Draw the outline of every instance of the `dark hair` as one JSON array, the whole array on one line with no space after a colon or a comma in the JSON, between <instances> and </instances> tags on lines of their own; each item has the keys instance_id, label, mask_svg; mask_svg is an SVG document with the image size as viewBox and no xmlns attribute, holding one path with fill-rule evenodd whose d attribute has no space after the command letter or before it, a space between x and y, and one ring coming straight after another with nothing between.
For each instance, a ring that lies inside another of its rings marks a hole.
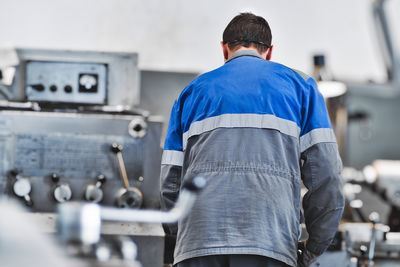
<instances>
[{"instance_id":1,"label":"dark hair","mask_svg":"<svg viewBox=\"0 0 400 267\"><path fill-rule=\"evenodd\" d=\"M272 36L270 28L268 22L264 18L255 15L251 13L241 13L232 19L225 29L223 33L223 43L228 45L231 50L235 50L241 46L248 47L252 45L261 53L265 52L271 45Z\"/></svg>"}]
</instances>

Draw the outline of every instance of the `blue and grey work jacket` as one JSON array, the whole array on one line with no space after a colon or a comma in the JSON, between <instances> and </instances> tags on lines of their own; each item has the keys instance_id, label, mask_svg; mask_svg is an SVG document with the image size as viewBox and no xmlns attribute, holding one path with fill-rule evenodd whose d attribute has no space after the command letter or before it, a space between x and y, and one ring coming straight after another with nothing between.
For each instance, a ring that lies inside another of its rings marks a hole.
<instances>
[{"instance_id":1,"label":"blue and grey work jacket","mask_svg":"<svg viewBox=\"0 0 400 267\"><path fill-rule=\"evenodd\" d=\"M303 200L305 221L309 235L307 250L320 255L329 245L337 229L344 205L340 187L339 176L342 166L334 134L332 130L323 97L318 90L314 80L285 66L262 59L254 50L236 52L229 61L219 68L198 77L185 88L173 106L164 147L161 170L161 193L163 208L170 208L176 201L183 179L202 173L207 179L207 186L200 195L189 216L178 223L175 263L194 257L219 254L251 254L268 256L295 267L300 218L300 189L302 180L308 191Z\"/></svg>"}]
</instances>

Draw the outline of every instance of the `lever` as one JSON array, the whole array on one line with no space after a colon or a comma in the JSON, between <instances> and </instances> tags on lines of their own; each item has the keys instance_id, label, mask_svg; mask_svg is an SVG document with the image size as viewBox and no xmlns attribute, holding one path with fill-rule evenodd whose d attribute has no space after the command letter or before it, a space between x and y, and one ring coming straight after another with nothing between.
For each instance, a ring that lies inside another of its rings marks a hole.
<instances>
[{"instance_id":1,"label":"lever","mask_svg":"<svg viewBox=\"0 0 400 267\"><path fill-rule=\"evenodd\" d=\"M183 185L183 188L174 207L170 211L148 210L134 210L120 209L108 207L103 207L94 203L88 203L84 204L76 202L70 202L58 206L57 227L62 239L66 241L78 241L84 244L95 244L100 240L101 226L102 221L132 222L153 223L174 223L188 215L191 211L197 196L202 189L206 186L206 179L202 176L197 176Z\"/></svg>"},{"instance_id":2,"label":"lever","mask_svg":"<svg viewBox=\"0 0 400 267\"><path fill-rule=\"evenodd\" d=\"M130 186L125 166L121 151L123 150L123 146L116 143L113 143L111 147L111 151L115 153L117 157L119 163L121 175L123 179L124 184L124 188L122 188L117 192L116 197L116 203L117 207L124 208L140 208L142 204L143 200L143 194L138 188Z\"/></svg>"},{"instance_id":3,"label":"lever","mask_svg":"<svg viewBox=\"0 0 400 267\"><path fill-rule=\"evenodd\" d=\"M379 223L380 219L379 215L377 212L373 212L369 215L369 219L372 224L373 224L371 232L371 240L369 245L368 254L368 260L367 267L371 267L374 265L373 261L375 248L376 238L376 224Z\"/></svg>"},{"instance_id":4,"label":"lever","mask_svg":"<svg viewBox=\"0 0 400 267\"><path fill-rule=\"evenodd\" d=\"M111 147L112 152L114 152L117 156L118 162L120 167L120 171L122 176L125 188L127 189L130 187L128 178L124 162L121 151L123 150L123 146L116 143L113 143Z\"/></svg>"}]
</instances>

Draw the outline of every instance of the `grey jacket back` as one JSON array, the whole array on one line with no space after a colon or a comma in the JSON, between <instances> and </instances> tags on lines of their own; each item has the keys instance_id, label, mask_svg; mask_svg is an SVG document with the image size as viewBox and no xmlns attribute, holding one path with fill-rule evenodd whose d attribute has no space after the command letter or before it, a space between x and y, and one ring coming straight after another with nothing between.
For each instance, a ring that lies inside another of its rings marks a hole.
<instances>
[{"instance_id":1,"label":"grey jacket back","mask_svg":"<svg viewBox=\"0 0 400 267\"><path fill-rule=\"evenodd\" d=\"M316 254L321 254L329 245L335 233L340 220L343 208L343 197L340 191L339 175L342 167L336 143L332 133L326 134L329 128L301 136L302 126L296 131L287 128L296 129L296 125L281 119L277 121L269 114L258 114L252 115L246 112L242 114L224 114L210 117L212 122L203 123L202 129L199 125L206 120L198 120L195 126L186 131L182 130L183 145L180 150L165 149L161 169L162 186L161 190L162 204L165 209L170 208L176 200L183 180L198 174L204 175L207 180L207 186L199 196L189 216L178 223L177 228L171 225L171 231L177 231L177 242L175 250L175 263L194 257L219 254L251 254L267 256L281 261L292 266L296 266L297 242L300 234L299 229L301 209L300 204L300 191L302 181L308 190L303 199L305 222L310 236L306 248ZM183 121L185 108L180 108L180 121L170 123L170 128L186 127ZM309 79L292 72L296 80ZM238 55L256 59L254 54ZM202 86L213 81L202 80ZM253 59L241 63L249 65ZM325 107L317 109L326 112ZM237 99L238 103L247 99Z\"/></svg>"}]
</instances>

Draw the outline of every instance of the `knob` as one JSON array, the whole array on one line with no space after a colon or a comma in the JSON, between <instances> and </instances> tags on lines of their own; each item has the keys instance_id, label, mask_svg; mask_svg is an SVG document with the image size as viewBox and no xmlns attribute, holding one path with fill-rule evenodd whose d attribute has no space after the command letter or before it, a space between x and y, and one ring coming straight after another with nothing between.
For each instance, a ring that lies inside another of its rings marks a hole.
<instances>
[{"instance_id":1,"label":"knob","mask_svg":"<svg viewBox=\"0 0 400 267\"><path fill-rule=\"evenodd\" d=\"M100 202L103 198L103 192L101 189L94 185L91 184L87 186L85 192L85 198L87 201L96 203Z\"/></svg>"},{"instance_id":2,"label":"knob","mask_svg":"<svg viewBox=\"0 0 400 267\"><path fill-rule=\"evenodd\" d=\"M57 90L57 86L55 85L51 85L50 88L51 93L52 92L56 92Z\"/></svg>"},{"instance_id":3,"label":"knob","mask_svg":"<svg viewBox=\"0 0 400 267\"><path fill-rule=\"evenodd\" d=\"M105 181L106 181L106 177L102 174L97 177L97 181L95 185L91 184L86 187L85 194L85 198L87 201L96 203L100 202L103 198L103 191L101 188Z\"/></svg>"},{"instance_id":4,"label":"knob","mask_svg":"<svg viewBox=\"0 0 400 267\"><path fill-rule=\"evenodd\" d=\"M190 191L197 192L201 191L206 185L206 180L204 176L198 175L184 182L183 187L184 188Z\"/></svg>"},{"instance_id":5,"label":"knob","mask_svg":"<svg viewBox=\"0 0 400 267\"><path fill-rule=\"evenodd\" d=\"M33 205L33 203L30 197L31 188L31 184L28 178L22 177L18 175L16 176L16 180L13 186L13 190L16 196L24 198L26 205L31 206Z\"/></svg>"},{"instance_id":6,"label":"knob","mask_svg":"<svg viewBox=\"0 0 400 267\"><path fill-rule=\"evenodd\" d=\"M106 182L106 177L102 174L101 174L97 176L97 180L98 182L97 181L96 186L97 186L97 183L99 183L100 183L100 186Z\"/></svg>"},{"instance_id":7,"label":"knob","mask_svg":"<svg viewBox=\"0 0 400 267\"><path fill-rule=\"evenodd\" d=\"M30 181L26 178L20 178L14 183L13 188L13 190L16 195L20 197L23 197L31 192L31 186Z\"/></svg>"},{"instance_id":8,"label":"knob","mask_svg":"<svg viewBox=\"0 0 400 267\"><path fill-rule=\"evenodd\" d=\"M369 216L369 218L370 222L374 224L375 226L375 224L379 223L380 219L380 217L378 213L376 212L372 212Z\"/></svg>"},{"instance_id":9,"label":"knob","mask_svg":"<svg viewBox=\"0 0 400 267\"><path fill-rule=\"evenodd\" d=\"M142 138L146 135L147 131L147 123L140 117L134 119L129 123L128 128L128 133L134 138Z\"/></svg>"},{"instance_id":10,"label":"knob","mask_svg":"<svg viewBox=\"0 0 400 267\"><path fill-rule=\"evenodd\" d=\"M43 84L33 84L35 85L30 85L31 88L35 90L40 92L44 91L45 88Z\"/></svg>"},{"instance_id":11,"label":"knob","mask_svg":"<svg viewBox=\"0 0 400 267\"><path fill-rule=\"evenodd\" d=\"M363 254L363 256L366 255L368 252L368 247L364 245L361 245L359 249L362 256Z\"/></svg>"},{"instance_id":12,"label":"knob","mask_svg":"<svg viewBox=\"0 0 400 267\"><path fill-rule=\"evenodd\" d=\"M64 88L64 91L67 93L71 93L72 91L72 87L70 85L66 85Z\"/></svg>"},{"instance_id":13,"label":"knob","mask_svg":"<svg viewBox=\"0 0 400 267\"><path fill-rule=\"evenodd\" d=\"M80 91L86 90L87 91L92 91L95 87L97 84L97 75L83 74L81 74L79 79Z\"/></svg>"},{"instance_id":14,"label":"knob","mask_svg":"<svg viewBox=\"0 0 400 267\"><path fill-rule=\"evenodd\" d=\"M58 203L62 203L70 200L72 196L72 192L70 186L67 184L61 184L57 186L56 187L54 190L53 195L55 199Z\"/></svg>"},{"instance_id":15,"label":"knob","mask_svg":"<svg viewBox=\"0 0 400 267\"><path fill-rule=\"evenodd\" d=\"M123 150L123 146L119 144L115 143L114 142L111 146L111 151L117 154L118 153L119 153Z\"/></svg>"},{"instance_id":16,"label":"knob","mask_svg":"<svg viewBox=\"0 0 400 267\"><path fill-rule=\"evenodd\" d=\"M104 262L110 260L111 256L111 248L105 243L99 243L94 246L94 252L96 259L100 261L100 262Z\"/></svg>"},{"instance_id":17,"label":"knob","mask_svg":"<svg viewBox=\"0 0 400 267\"><path fill-rule=\"evenodd\" d=\"M60 176L58 174L54 173L50 175L51 180L55 183L58 183L60 179Z\"/></svg>"},{"instance_id":18,"label":"knob","mask_svg":"<svg viewBox=\"0 0 400 267\"><path fill-rule=\"evenodd\" d=\"M116 203L117 207L124 208L140 208L142 205L143 199L143 195L141 191L138 188L134 187L131 187L127 188L122 188L117 192L116 199Z\"/></svg>"}]
</instances>

